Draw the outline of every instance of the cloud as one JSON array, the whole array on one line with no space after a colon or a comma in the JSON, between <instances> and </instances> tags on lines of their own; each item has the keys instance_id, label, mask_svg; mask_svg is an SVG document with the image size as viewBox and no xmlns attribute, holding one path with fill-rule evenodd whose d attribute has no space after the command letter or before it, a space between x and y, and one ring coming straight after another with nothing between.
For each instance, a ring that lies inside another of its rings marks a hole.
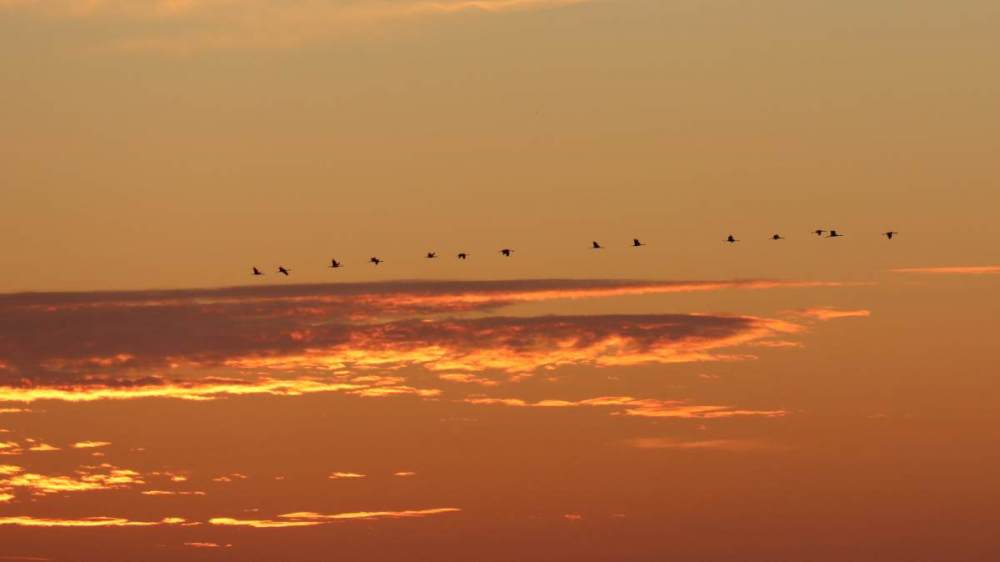
<instances>
[{"instance_id":1,"label":"cloud","mask_svg":"<svg viewBox=\"0 0 1000 562\"><path fill-rule=\"evenodd\" d=\"M843 310L830 307L816 307L794 311L797 315L822 321L845 318L866 318L871 316L871 311L866 309Z\"/></svg>"},{"instance_id":2,"label":"cloud","mask_svg":"<svg viewBox=\"0 0 1000 562\"><path fill-rule=\"evenodd\" d=\"M0 518L0 526L49 527L143 527L184 524L185 520L181 518L171 517L158 521L135 521L124 518L110 517L90 517L75 519L51 518L42 518L30 516L7 516Z\"/></svg>"},{"instance_id":3,"label":"cloud","mask_svg":"<svg viewBox=\"0 0 1000 562\"><path fill-rule=\"evenodd\" d=\"M145 490L139 493L148 496L204 496L207 494L203 491L180 491L158 490Z\"/></svg>"},{"instance_id":4,"label":"cloud","mask_svg":"<svg viewBox=\"0 0 1000 562\"><path fill-rule=\"evenodd\" d=\"M722 439L685 441L672 438L652 437L628 439L625 443L632 447L643 449L676 449L699 450L716 450L734 452L759 451L777 450L781 447L767 441L752 439Z\"/></svg>"},{"instance_id":5,"label":"cloud","mask_svg":"<svg viewBox=\"0 0 1000 562\"><path fill-rule=\"evenodd\" d=\"M370 511L348 512L332 514L323 514L312 512L298 512L282 514L275 519L240 519L224 517L211 518L208 524L220 526L240 526L256 528L278 528L318 526L339 521L354 520L403 519L425 517L462 511L458 508L446 507L414 510L390 511Z\"/></svg>"},{"instance_id":6,"label":"cloud","mask_svg":"<svg viewBox=\"0 0 1000 562\"><path fill-rule=\"evenodd\" d=\"M728 406L691 404L682 400L670 400L640 399L629 396L603 396L594 398L573 401L557 399L548 399L531 402L515 398L501 398L473 397L462 399L466 403L478 405L495 405L515 407L544 408L606 407L613 408L621 415L643 417L697 419L710 419L743 416L782 417L789 412L783 410L760 410L740 409Z\"/></svg>"},{"instance_id":7,"label":"cloud","mask_svg":"<svg viewBox=\"0 0 1000 562\"><path fill-rule=\"evenodd\" d=\"M222 544L211 542L186 542L182 545L193 548L228 548L232 547L232 544Z\"/></svg>"},{"instance_id":8,"label":"cloud","mask_svg":"<svg viewBox=\"0 0 1000 562\"><path fill-rule=\"evenodd\" d=\"M198 382L182 383L165 382L158 384L147 384L112 386L98 380L91 384L78 383L74 385L54 387L50 386L0 387L0 401L31 403L40 400L52 400L72 402L91 402L101 400L122 400L146 398L168 398L197 401L214 400L222 397L256 395L293 396L323 392L345 392L357 394L372 390L362 385L327 381L310 378L278 379L269 378L260 378L246 381L220 381L213 379ZM382 388L382 393L411 394L422 396L436 396L440 391L432 389L418 389L407 386Z\"/></svg>"},{"instance_id":9,"label":"cloud","mask_svg":"<svg viewBox=\"0 0 1000 562\"><path fill-rule=\"evenodd\" d=\"M105 447L111 445L111 442L101 441L81 441L81 442L72 443L72 447L78 449L83 449L98 448Z\"/></svg>"},{"instance_id":10,"label":"cloud","mask_svg":"<svg viewBox=\"0 0 1000 562\"><path fill-rule=\"evenodd\" d=\"M141 474L133 470L120 468L106 463L96 466L82 466L72 475L49 475L25 471L22 467L14 465L0 465L0 493L8 494L21 490L33 496L118 489L137 486L145 483Z\"/></svg>"},{"instance_id":11,"label":"cloud","mask_svg":"<svg viewBox=\"0 0 1000 562\"><path fill-rule=\"evenodd\" d=\"M42 18L68 20L82 27L90 26L103 28L109 43L101 42L105 48L181 52L215 49L291 47L344 36L391 23L405 23L469 13L492 14L555 8L582 3L586 0L316 0L306 2L275 2L271 0L96 0L0 0L0 9Z\"/></svg>"},{"instance_id":12,"label":"cloud","mask_svg":"<svg viewBox=\"0 0 1000 562\"><path fill-rule=\"evenodd\" d=\"M829 283L766 281L718 281L664 282L580 280L540 280L532 281L366 283L245 287L193 290L0 295L0 359L7 367L0 372L0 402L29 402L40 400L82 401L160 397L201 400L248 394L295 395L316 392L344 392L367 397L406 395L433 397L441 391L407 386L401 377L386 377L384 372L417 366L451 381L491 384L477 374L490 371L516 377L573 364L606 367L644 364L746 359L752 356L729 351L743 345L776 345L788 342L777 338L801 332L802 326L783 320L744 316L675 314L508 317L481 315L515 303L698 291L837 285ZM375 369L383 373L344 380L344 376ZM228 378L215 376L220 370L238 375ZM262 376L294 372L295 377Z\"/></svg>"},{"instance_id":13,"label":"cloud","mask_svg":"<svg viewBox=\"0 0 1000 562\"><path fill-rule=\"evenodd\" d=\"M949 266L927 267L903 268L891 269L890 272L903 273L932 274L967 275L977 275L996 274L1000 273L1000 265L987 265L985 266Z\"/></svg>"},{"instance_id":14,"label":"cloud","mask_svg":"<svg viewBox=\"0 0 1000 562\"><path fill-rule=\"evenodd\" d=\"M365 474L350 472L334 472L329 475L328 478L333 480L340 479L357 479L366 478Z\"/></svg>"}]
</instances>

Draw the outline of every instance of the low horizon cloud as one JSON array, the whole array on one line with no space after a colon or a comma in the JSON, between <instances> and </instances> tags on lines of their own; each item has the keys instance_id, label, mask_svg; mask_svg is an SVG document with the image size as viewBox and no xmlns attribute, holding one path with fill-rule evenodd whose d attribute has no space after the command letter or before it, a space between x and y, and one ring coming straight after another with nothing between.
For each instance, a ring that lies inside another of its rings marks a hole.
<instances>
[{"instance_id":1,"label":"low horizon cloud","mask_svg":"<svg viewBox=\"0 0 1000 562\"><path fill-rule=\"evenodd\" d=\"M469 14L491 15L554 9L586 3L593 0L323 0L307 2L276 2L269 0L0 0L0 14L24 16L42 22L50 21L69 22L82 29L104 31L91 38L87 48L101 52L149 52L185 54L209 50L259 48L292 48L327 40L365 33L380 26Z\"/></svg>"},{"instance_id":2,"label":"low horizon cloud","mask_svg":"<svg viewBox=\"0 0 1000 562\"><path fill-rule=\"evenodd\" d=\"M403 378L387 374L413 366L455 381L476 381L475 374L489 371L515 378L565 366L584 365L600 367L750 359L754 356L732 351L739 346L780 347L805 327L779 318L698 314L610 314L511 316L492 315L500 308L518 303L684 292L836 285L831 283L767 281L643 281L541 280L533 281L368 283L247 287L195 290L68 293L27 293L0 295L0 401L27 402L42 399L77 401L150 397L173 397L195 400L242 394L293 395L314 392L344 392L367 396L406 394L432 397L440 391L410 387Z\"/></svg>"}]
</instances>

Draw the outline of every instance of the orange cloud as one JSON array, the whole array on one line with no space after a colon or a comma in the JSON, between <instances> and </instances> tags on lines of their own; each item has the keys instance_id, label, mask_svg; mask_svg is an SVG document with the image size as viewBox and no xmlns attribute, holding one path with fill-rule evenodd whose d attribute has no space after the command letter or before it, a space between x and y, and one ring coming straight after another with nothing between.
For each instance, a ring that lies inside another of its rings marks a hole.
<instances>
[{"instance_id":1,"label":"orange cloud","mask_svg":"<svg viewBox=\"0 0 1000 562\"><path fill-rule=\"evenodd\" d=\"M220 544L212 542L186 542L182 544L185 546L195 548L228 548L232 547L232 544Z\"/></svg>"},{"instance_id":2,"label":"orange cloud","mask_svg":"<svg viewBox=\"0 0 1000 562\"><path fill-rule=\"evenodd\" d=\"M364 520L414 518L449 513L460 512L460 508L445 507L447 508L437 508L414 510L390 511L366 511L331 514L322 514L311 512L297 512L284 514L277 516L282 519L316 521L323 522L331 521L363 519Z\"/></svg>"},{"instance_id":3,"label":"orange cloud","mask_svg":"<svg viewBox=\"0 0 1000 562\"><path fill-rule=\"evenodd\" d=\"M670 438L650 437L652 438L638 438L627 440L627 444L633 447L643 449L681 449L704 450L715 450L735 452L775 450L781 449L773 443L752 439L723 439L686 441Z\"/></svg>"},{"instance_id":4,"label":"orange cloud","mask_svg":"<svg viewBox=\"0 0 1000 562\"><path fill-rule=\"evenodd\" d=\"M900 268L889 270L898 273L938 274L969 275L976 275L995 274L1000 273L1000 265L989 265L985 266L948 266L928 267Z\"/></svg>"},{"instance_id":5,"label":"orange cloud","mask_svg":"<svg viewBox=\"0 0 1000 562\"><path fill-rule=\"evenodd\" d=\"M550 399L531 402L514 398L494 398L478 397L466 398L461 401L471 404L542 408L603 407L612 407L617 409L617 413L628 416L697 419L706 419L745 416L778 417L785 415L789 412L782 410L758 410L738 409L730 406L708 405L697 405L678 400L639 399L628 396L604 396L576 401Z\"/></svg>"},{"instance_id":6,"label":"orange cloud","mask_svg":"<svg viewBox=\"0 0 1000 562\"><path fill-rule=\"evenodd\" d=\"M168 398L199 401L212 400L229 396L261 395L292 396L323 392L342 392L346 391L365 396L395 394L414 394L424 396L436 396L440 391L432 389L421 389L405 386L374 389L355 384L325 381L313 378L281 379L263 378L258 380L244 381L173 383L114 387L97 384L85 386L80 385L63 387L0 387L0 401L29 403L41 400L54 400L72 402L88 402L102 400L120 400L150 398Z\"/></svg>"},{"instance_id":7,"label":"orange cloud","mask_svg":"<svg viewBox=\"0 0 1000 562\"><path fill-rule=\"evenodd\" d=\"M147 490L140 492L142 495L153 496L204 496L207 494L202 491L179 491L157 490Z\"/></svg>"},{"instance_id":8,"label":"orange cloud","mask_svg":"<svg viewBox=\"0 0 1000 562\"><path fill-rule=\"evenodd\" d=\"M29 516L9 516L0 518L0 526L49 527L148 527L152 526L181 524L186 520L179 518L166 518L160 521L133 521L125 518L109 517L91 517L76 519L40 518Z\"/></svg>"},{"instance_id":9,"label":"orange cloud","mask_svg":"<svg viewBox=\"0 0 1000 562\"><path fill-rule=\"evenodd\" d=\"M794 311L798 315L822 321L844 318L866 318L871 316L871 311L866 309L843 310L830 307L815 307Z\"/></svg>"},{"instance_id":10,"label":"orange cloud","mask_svg":"<svg viewBox=\"0 0 1000 562\"><path fill-rule=\"evenodd\" d=\"M99 466L84 466L77 470L75 475L48 475L24 471L21 467L12 465L0 465L0 491L9 493L17 489L22 489L33 495L42 495L73 492L82 492L125 488L144 484L142 477L137 471L119 468L109 464L103 464Z\"/></svg>"},{"instance_id":11,"label":"orange cloud","mask_svg":"<svg viewBox=\"0 0 1000 562\"><path fill-rule=\"evenodd\" d=\"M365 474L350 472L334 472L327 477L330 479L357 479L366 478Z\"/></svg>"},{"instance_id":12,"label":"orange cloud","mask_svg":"<svg viewBox=\"0 0 1000 562\"><path fill-rule=\"evenodd\" d=\"M105 447L111 445L111 442L101 441L83 441L72 444L72 447L78 449L85 449Z\"/></svg>"},{"instance_id":13,"label":"orange cloud","mask_svg":"<svg viewBox=\"0 0 1000 562\"><path fill-rule=\"evenodd\" d=\"M786 338L805 329L790 321L758 317L687 314L588 315L523 317L465 317L461 313L491 311L514 303L699 291L838 285L824 282L746 281L634 281L546 280L538 281L365 283L334 285L302 285L195 290L0 295L0 358L8 367L0 373L0 402L123 400L152 397L203 400L242 395L296 395L318 392L344 392L366 397L409 395L435 398L441 391L408 386L401 377L386 377L385 372L416 366L439 375L442 380L491 386L497 383L478 374L491 371L517 377L574 364L601 367L749 359L754 356L733 351L736 347L795 345ZM290 378L261 377L261 371L319 375ZM222 380L207 373L236 370L239 376ZM358 371L379 373L342 380Z\"/></svg>"},{"instance_id":14,"label":"orange cloud","mask_svg":"<svg viewBox=\"0 0 1000 562\"><path fill-rule=\"evenodd\" d=\"M224 475L213 478L212 479L213 482L224 483L229 483L238 480L244 480L249 479L247 475L240 473L231 473L233 474Z\"/></svg>"}]
</instances>

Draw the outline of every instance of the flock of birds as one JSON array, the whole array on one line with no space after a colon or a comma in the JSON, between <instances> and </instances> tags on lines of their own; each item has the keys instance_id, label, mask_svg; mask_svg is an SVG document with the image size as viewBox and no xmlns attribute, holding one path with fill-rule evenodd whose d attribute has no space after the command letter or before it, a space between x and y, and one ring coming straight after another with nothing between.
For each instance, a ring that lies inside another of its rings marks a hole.
<instances>
[{"instance_id":1,"label":"flock of birds","mask_svg":"<svg viewBox=\"0 0 1000 562\"><path fill-rule=\"evenodd\" d=\"M842 237L846 235L835 230L816 229L812 233L819 237L832 238ZM504 257L511 257L515 250L508 248L503 248L497 252ZM887 231L880 234L890 241L899 233L895 231ZM376 267L385 261L378 257L374 256L367 261ZM342 262L332 258L329 268L335 269L343 267ZM291 270L283 266L279 266L277 272L286 276L290 275ZM633 238L631 247L641 247L647 245L637 238ZM430 251L425 254L426 259L438 259L438 252ZM727 243L735 243L741 241L730 234L723 241ZM597 241L592 241L591 249L600 250L606 248ZM456 254L456 259L463 260L468 259L468 253L461 252ZM777 241L786 239L780 234L776 233L769 238L773 241ZM256 276L265 275L255 265L251 272Z\"/></svg>"}]
</instances>

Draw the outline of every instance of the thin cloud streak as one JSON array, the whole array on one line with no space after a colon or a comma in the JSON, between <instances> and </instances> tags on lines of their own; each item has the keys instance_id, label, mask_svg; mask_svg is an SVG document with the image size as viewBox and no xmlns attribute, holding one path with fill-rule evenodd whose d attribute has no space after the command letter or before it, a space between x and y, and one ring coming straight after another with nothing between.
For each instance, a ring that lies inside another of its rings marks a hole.
<instances>
[{"instance_id":1,"label":"thin cloud streak","mask_svg":"<svg viewBox=\"0 0 1000 562\"><path fill-rule=\"evenodd\" d=\"M312 512L298 512L282 514L276 519L240 519L225 517L210 518L209 524L219 526L239 526L263 529L270 528L311 527L342 521L355 520L410 519L459 512L462 509L451 507L394 511L370 511L348 512L332 514L323 514Z\"/></svg>"},{"instance_id":2,"label":"thin cloud streak","mask_svg":"<svg viewBox=\"0 0 1000 562\"><path fill-rule=\"evenodd\" d=\"M740 409L728 406L691 404L686 401L674 400L641 399L628 396L604 396L574 401L557 399L548 399L531 402L515 398L498 398L478 397L464 398L463 402L475 405L493 405L532 408L554 408L605 407L614 408L619 415L659 418L712 419L742 416L779 417L789 414L784 410L760 410Z\"/></svg>"},{"instance_id":3,"label":"thin cloud streak","mask_svg":"<svg viewBox=\"0 0 1000 562\"><path fill-rule=\"evenodd\" d=\"M850 310L838 309L830 307L815 307L795 311L796 315L822 321L846 318L867 318L871 316L871 311L866 309L858 309Z\"/></svg>"},{"instance_id":4,"label":"thin cloud streak","mask_svg":"<svg viewBox=\"0 0 1000 562\"><path fill-rule=\"evenodd\" d=\"M49 0L38 2L27 0L0 0L0 10L42 18L69 21L83 27L100 25L104 31L99 50L186 53L212 49L271 48L292 48L324 40L340 38L393 23L400 25L429 18L453 17L467 13L496 14L553 9L585 3L589 0L402 0L398 1L358 0L319 0L308 2L276 2L268 0L135 0L128 1L102 0Z\"/></svg>"},{"instance_id":5,"label":"thin cloud streak","mask_svg":"<svg viewBox=\"0 0 1000 562\"><path fill-rule=\"evenodd\" d=\"M889 271L897 273L934 274L951 275L977 275L1000 274L1000 265L988 265L984 266L949 266L927 267L902 268L892 269Z\"/></svg>"},{"instance_id":6,"label":"thin cloud streak","mask_svg":"<svg viewBox=\"0 0 1000 562\"><path fill-rule=\"evenodd\" d=\"M82 527L86 528L103 527L148 527L166 525L179 525L187 523L183 518L169 517L159 521L136 521L124 518L99 516L75 519L53 518L42 518L30 516L7 516L0 518L0 526L47 527Z\"/></svg>"},{"instance_id":7,"label":"thin cloud streak","mask_svg":"<svg viewBox=\"0 0 1000 562\"><path fill-rule=\"evenodd\" d=\"M766 441L754 439L718 439L686 441L670 438L649 437L645 438L636 438L627 440L626 444L632 447L642 449L666 449L689 450L714 450L732 452L771 451L782 450L780 446Z\"/></svg>"}]
</instances>

